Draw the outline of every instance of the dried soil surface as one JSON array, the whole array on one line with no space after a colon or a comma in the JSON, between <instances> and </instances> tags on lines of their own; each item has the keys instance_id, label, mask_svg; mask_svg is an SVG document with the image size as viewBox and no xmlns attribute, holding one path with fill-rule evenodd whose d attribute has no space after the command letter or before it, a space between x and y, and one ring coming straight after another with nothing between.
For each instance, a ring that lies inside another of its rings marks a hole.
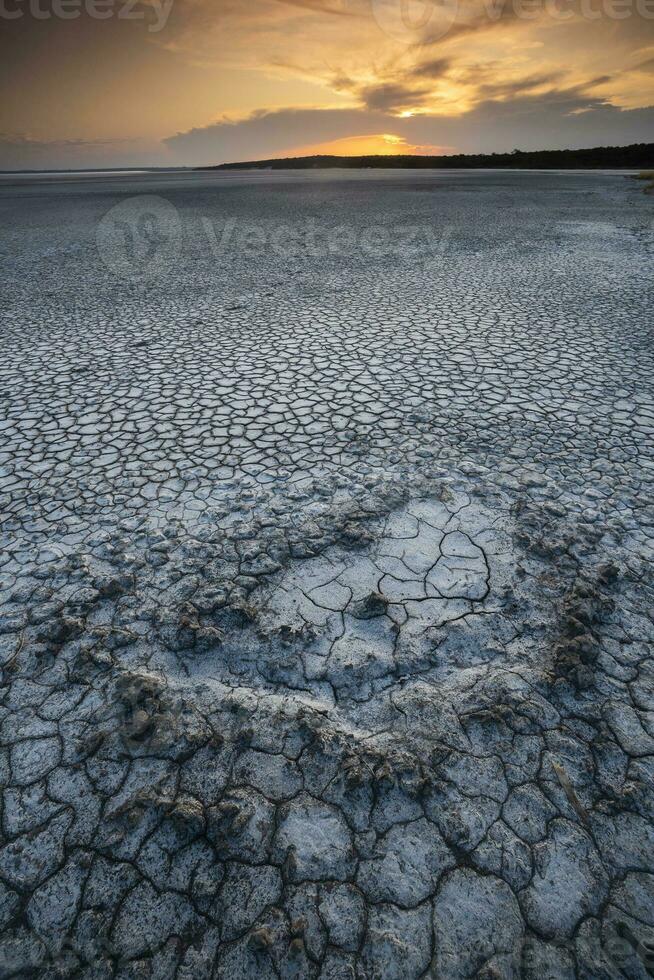
<instances>
[{"instance_id":1,"label":"dried soil surface","mask_svg":"<svg viewBox=\"0 0 654 980\"><path fill-rule=\"evenodd\" d=\"M173 175L0 182L2 225L1 398L0 751L0 972L3 977L162 978L444 978L645 978L654 971L652 479L654 460L651 201L623 176L518 173ZM109 207L156 194L178 210L180 233L160 265L123 274L96 245L96 228ZM306 228L331 236L331 249L306 245Z\"/></svg>"}]
</instances>

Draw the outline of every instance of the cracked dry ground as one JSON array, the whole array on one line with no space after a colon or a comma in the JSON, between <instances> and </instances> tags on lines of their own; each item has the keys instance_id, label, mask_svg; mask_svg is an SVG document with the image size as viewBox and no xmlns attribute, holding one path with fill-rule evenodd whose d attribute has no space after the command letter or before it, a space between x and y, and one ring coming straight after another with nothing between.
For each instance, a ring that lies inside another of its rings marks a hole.
<instances>
[{"instance_id":1,"label":"cracked dry ground","mask_svg":"<svg viewBox=\"0 0 654 980\"><path fill-rule=\"evenodd\" d=\"M441 175L221 183L214 177L115 179L0 189L5 241L2 324L2 493L0 972L3 977L166 978L646 978L654 969L652 570L653 363L651 305L652 204L626 179L606 175ZM310 217L338 223L449 226L442 256L413 251L383 258L208 254L199 217L266 223ZM92 238L98 217L124 197L153 190L177 205L184 224L184 247L177 264L156 282L121 283L100 263Z\"/></svg>"}]
</instances>

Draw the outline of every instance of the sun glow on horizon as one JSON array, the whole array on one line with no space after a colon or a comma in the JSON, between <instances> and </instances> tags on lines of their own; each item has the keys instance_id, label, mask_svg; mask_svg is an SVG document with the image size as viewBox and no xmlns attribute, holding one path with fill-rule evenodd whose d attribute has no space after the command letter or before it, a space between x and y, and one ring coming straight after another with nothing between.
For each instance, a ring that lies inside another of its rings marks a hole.
<instances>
[{"instance_id":1,"label":"sun glow on horizon","mask_svg":"<svg viewBox=\"0 0 654 980\"><path fill-rule=\"evenodd\" d=\"M420 145L409 143L404 137L389 133L367 134L336 139L322 143L311 144L293 148L280 155L288 157L322 155L349 156L372 155L407 155L411 154L438 155L454 152L454 148L446 146Z\"/></svg>"}]
</instances>

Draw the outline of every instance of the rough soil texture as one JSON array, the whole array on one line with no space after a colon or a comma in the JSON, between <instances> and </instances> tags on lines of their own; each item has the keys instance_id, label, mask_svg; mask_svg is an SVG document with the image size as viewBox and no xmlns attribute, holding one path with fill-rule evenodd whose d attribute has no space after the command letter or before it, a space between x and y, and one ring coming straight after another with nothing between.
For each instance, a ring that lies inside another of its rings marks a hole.
<instances>
[{"instance_id":1,"label":"rough soil texture","mask_svg":"<svg viewBox=\"0 0 654 980\"><path fill-rule=\"evenodd\" d=\"M631 180L596 175L474 174L413 177L242 180L205 176L0 186L4 258L0 419L2 476L0 783L0 976L162 978L444 978L637 978L654 974L652 478L654 459L651 203ZM424 247L386 256L249 253L238 246L212 256L199 221L204 216L274 226L311 217L329 226L414 225L448 230L441 254ZM94 244L95 224L107 209L131 194L159 193L179 208L184 246L174 266L147 282L120 282L101 262Z\"/></svg>"}]
</instances>

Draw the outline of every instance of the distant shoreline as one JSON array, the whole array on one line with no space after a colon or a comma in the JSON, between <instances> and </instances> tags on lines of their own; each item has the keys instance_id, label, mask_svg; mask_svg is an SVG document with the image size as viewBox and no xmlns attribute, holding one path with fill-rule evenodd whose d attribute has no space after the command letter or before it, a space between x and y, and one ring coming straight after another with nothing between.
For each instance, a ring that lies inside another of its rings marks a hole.
<instances>
[{"instance_id":1,"label":"distant shoreline","mask_svg":"<svg viewBox=\"0 0 654 980\"><path fill-rule=\"evenodd\" d=\"M58 176L111 175L178 172L177 171L196 169L189 167L153 167L144 166L140 167L83 168L71 169L56 169L58 168L0 170L0 176L41 176L45 175Z\"/></svg>"},{"instance_id":2,"label":"distant shoreline","mask_svg":"<svg viewBox=\"0 0 654 980\"><path fill-rule=\"evenodd\" d=\"M514 151L510 153L437 155L373 155L351 156L316 155L224 163L192 168L197 171L216 170L239 170L364 169L497 169L536 170L559 169L580 170L609 169L640 170L654 167L654 143L640 143L619 147L602 147L568 150Z\"/></svg>"},{"instance_id":3,"label":"distant shoreline","mask_svg":"<svg viewBox=\"0 0 654 980\"><path fill-rule=\"evenodd\" d=\"M558 150L516 151L508 153L436 155L369 155L350 156L320 155L272 158L197 166L161 167L157 166L61 169L56 168L0 170L0 178L15 177L91 177L204 172L210 171L358 169L433 170L473 170L477 169L500 170L636 171L654 171L654 143L636 143L631 145Z\"/></svg>"}]
</instances>

